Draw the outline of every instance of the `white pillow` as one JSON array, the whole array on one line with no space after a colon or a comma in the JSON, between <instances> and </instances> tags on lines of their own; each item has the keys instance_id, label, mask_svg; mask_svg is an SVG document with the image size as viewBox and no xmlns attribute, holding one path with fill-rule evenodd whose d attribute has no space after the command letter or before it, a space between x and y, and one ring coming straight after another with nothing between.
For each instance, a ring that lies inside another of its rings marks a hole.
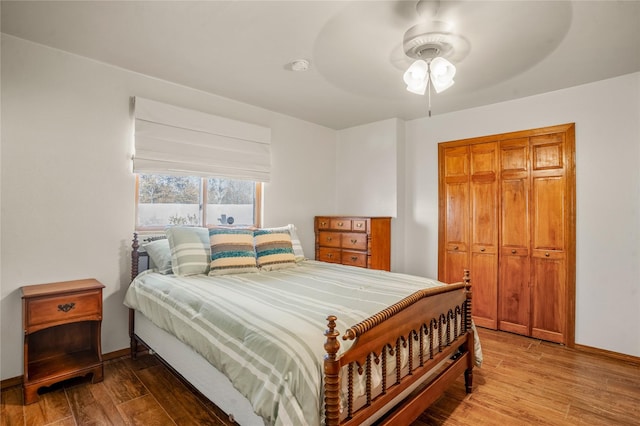
<instances>
[{"instance_id":1,"label":"white pillow","mask_svg":"<svg viewBox=\"0 0 640 426\"><path fill-rule=\"evenodd\" d=\"M305 258L302 246L298 236L296 232L296 227L292 224L288 224L287 227L289 230L295 258L296 262L299 262L305 259Z\"/></svg>"},{"instance_id":2,"label":"white pillow","mask_svg":"<svg viewBox=\"0 0 640 426\"><path fill-rule=\"evenodd\" d=\"M162 274L172 274L171 256L171 252L168 239L164 238L145 243L142 246L149 256L153 265L158 272Z\"/></svg>"}]
</instances>

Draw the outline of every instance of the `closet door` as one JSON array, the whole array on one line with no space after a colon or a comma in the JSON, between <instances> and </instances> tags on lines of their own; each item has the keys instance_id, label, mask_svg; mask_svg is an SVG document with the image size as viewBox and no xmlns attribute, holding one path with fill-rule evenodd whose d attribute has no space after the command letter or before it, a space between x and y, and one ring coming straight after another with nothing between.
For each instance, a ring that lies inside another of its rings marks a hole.
<instances>
[{"instance_id":1,"label":"closet door","mask_svg":"<svg viewBox=\"0 0 640 426\"><path fill-rule=\"evenodd\" d=\"M507 331L574 346L575 336L575 126L569 124L439 143L439 280L447 282L459 281L462 268L471 269L473 319L477 325Z\"/></svg>"},{"instance_id":2,"label":"closet door","mask_svg":"<svg viewBox=\"0 0 640 426\"><path fill-rule=\"evenodd\" d=\"M439 243L440 249L438 277L440 281L449 283L462 281L463 269L468 269L469 260L469 146L463 146L447 148L439 147L440 196Z\"/></svg>"},{"instance_id":3,"label":"closet door","mask_svg":"<svg viewBox=\"0 0 640 426\"><path fill-rule=\"evenodd\" d=\"M566 286L567 264L567 205L565 201L568 197L565 167L567 153L565 148L564 133L548 134L530 138L532 187L531 192L532 243L531 249L532 275L532 299L531 336L560 343L564 342L566 319L567 290Z\"/></svg>"},{"instance_id":4,"label":"closet door","mask_svg":"<svg viewBox=\"0 0 640 426\"><path fill-rule=\"evenodd\" d=\"M498 146L496 141L488 143L470 145L470 251L473 297L472 314L476 325L493 329L497 329L497 317L498 291L497 287L498 269L498 182L497 178L498 162Z\"/></svg>"},{"instance_id":5,"label":"closet door","mask_svg":"<svg viewBox=\"0 0 640 426\"><path fill-rule=\"evenodd\" d=\"M529 201L529 138L517 138L500 142L500 247L499 251L500 261L499 274L498 329L525 335L529 335L530 323L530 257L529 248L530 244Z\"/></svg>"}]
</instances>

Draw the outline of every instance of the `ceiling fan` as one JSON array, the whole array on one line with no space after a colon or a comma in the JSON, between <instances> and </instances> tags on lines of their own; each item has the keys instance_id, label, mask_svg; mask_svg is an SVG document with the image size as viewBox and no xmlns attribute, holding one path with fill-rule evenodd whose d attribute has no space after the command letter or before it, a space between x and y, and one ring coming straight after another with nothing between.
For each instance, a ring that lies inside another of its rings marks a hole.
<instances>
[{"instance_id":1,"label":"ceiling fan","mask_svg":"<svg viewBox=\"0 0 640 426\"><path fill-rule=\"evenodd\" d=\"M426 21L412 27L405 32L403 39L403 49L406 55L416 60L412 63L403 76L408 91L421 95L428 94L429 116L431 116L431 86L438 94L454 85L456 67L446 58L451 56L455 51L461 48L468 49L468 44L465 39L453 33L449 24L436 19L440 8L440 0L419 0L416 6L417 14Z\"/></svg>"}]
</instances>

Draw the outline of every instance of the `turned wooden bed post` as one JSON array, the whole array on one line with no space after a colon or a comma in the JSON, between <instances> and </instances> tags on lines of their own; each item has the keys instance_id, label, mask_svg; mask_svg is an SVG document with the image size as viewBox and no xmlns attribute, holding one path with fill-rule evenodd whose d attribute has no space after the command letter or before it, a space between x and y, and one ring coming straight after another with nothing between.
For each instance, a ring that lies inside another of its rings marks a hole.
<instances>
[{"instance_id":1,"label":"turned wooden bed post","mask_svg":"<svg viewBox=\"0 0 640 426\"><path fill-rule=\"evenodd\" d=\"M139 255L138 251L139 247L138 239L137 238L138 234L134 232L133 237L131 259L132 260L131 271L131 282L138 275L139 263Z\"/></svg>"},{"instance_id":2,"label":"turned wooden bed post","mask_svg":"<svg viewBox=\"0 0 640 426\"><path fill-rule=\"evenodd\" d=\"M137 238L138 234L134 232L133 237L131 259L132 263L131 268L131 282L138 275L139 265L139 255L138 251L139 245ZM135 321L135 312L133 309L129 309L129 326L130 346L131 358L135 360L137 353L137 343L135 337L135 331L134 327Z\"/></svg>"},{"instance_id":3,"label":"turned wooden bed post","mask_svg":"<svg viewBox=\"0 0 640 426\"><path fill-rule=\"evenodd\" d=\"M327 317L328 324L328 328L325 332L326 340L324 346L326 353L324 357L324 381L325 421L325 426L333 426L339 424L339 407L340 399L339 392L340 388L339 381L339 363L337 359L337 353L341 345L338 340L339 332L335 330L337 317L332 315Z\"/></svg>"},{"instance_id":4,"label":"turned wooden bed post","mask_svg":"<svg viewBox=\"0 0 640 426\"><path fill-rule=\"evenodd\" d=\"M463 282L465 286L466 293L465 316L465 324L467 335L467 350L469 354L467 368L464 373L465 377L465 386L467 394L472 392L473 376L473 369L475 362L474 352L475 348L474 334L472 328L472 296L469 270L465 269L463 276Z\"/></svg>"}]
</instances>

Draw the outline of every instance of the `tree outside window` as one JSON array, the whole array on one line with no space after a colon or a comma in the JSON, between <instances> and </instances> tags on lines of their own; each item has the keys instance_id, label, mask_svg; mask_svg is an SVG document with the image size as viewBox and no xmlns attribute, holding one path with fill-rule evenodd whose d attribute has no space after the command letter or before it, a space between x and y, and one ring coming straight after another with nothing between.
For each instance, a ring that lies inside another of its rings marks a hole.
<instances>
[{"instance_id":1,"label":"tree outside window","mask_svg":"<svg viewBox=\"0 0 640 426\"><path fill-rule=\"evenodd\" d=\"M261 190L261 185L251 181L236 180L223 178L201 178L197 177L145 174L138 174L137 179L137 221L136 228L141 230L163 228L170 225L194 225L198 226L217 225L257 225L257 212L260 207L257 203L257 191Z\"/></svg>"}]
</instances>

